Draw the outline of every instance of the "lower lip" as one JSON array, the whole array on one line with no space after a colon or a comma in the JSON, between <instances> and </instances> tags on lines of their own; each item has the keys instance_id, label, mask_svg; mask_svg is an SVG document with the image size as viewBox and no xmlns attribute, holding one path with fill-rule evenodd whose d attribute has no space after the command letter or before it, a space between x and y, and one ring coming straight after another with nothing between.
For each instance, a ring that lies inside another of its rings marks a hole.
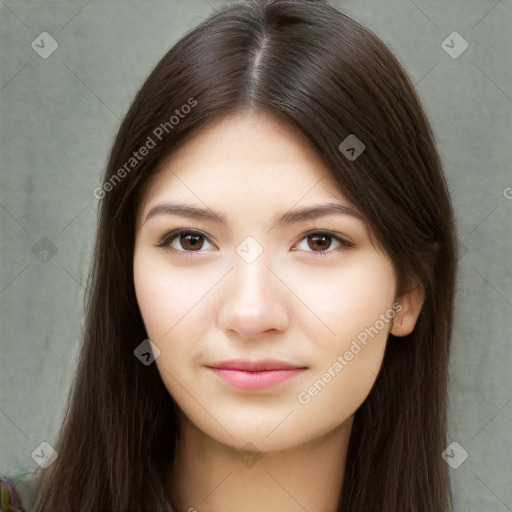
<instances>
[{"instance_id":1,"label":"lower lip","mask_svg":"<svg viewBox=\"0 0 512 512\"><path fill-rule=\"evenodd\" d=\"M210 369L231 385L238 388L248 390L255 390L268 388L276 385L298 374L303 370L298 368L294 369L263 371L247 371L227 369L211 368Z\"/></svg>"}]
</instances>

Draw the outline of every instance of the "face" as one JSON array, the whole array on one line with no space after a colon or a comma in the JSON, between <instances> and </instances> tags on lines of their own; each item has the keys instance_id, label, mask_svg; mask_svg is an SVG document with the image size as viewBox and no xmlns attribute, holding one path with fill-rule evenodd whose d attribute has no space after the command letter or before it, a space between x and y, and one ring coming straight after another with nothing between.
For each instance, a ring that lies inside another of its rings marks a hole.
<instances>
[{"instance_id":1,"label":"face","mask_svg":"<svg viewBox=\"0 0 512 512\"><path fill-rule=\"evenodd\" d=\"M134 272L136 294L148 337L161 351L155 362L164 384L186 417L207 436L238 449L250 442L262 451L290 448L325 435L350 420L371 389L382 362L388 333L399 307L395 301L396 278L391 261L372 245L365 221L337 189L326 168L306 138L292 126L260 112L244 111L216 120L169 157L147 186L137 215ZM328 205L333 207L322 211L307 210ZM196 214L204 209L209 216Z\"/></svg>"}]
</instances>

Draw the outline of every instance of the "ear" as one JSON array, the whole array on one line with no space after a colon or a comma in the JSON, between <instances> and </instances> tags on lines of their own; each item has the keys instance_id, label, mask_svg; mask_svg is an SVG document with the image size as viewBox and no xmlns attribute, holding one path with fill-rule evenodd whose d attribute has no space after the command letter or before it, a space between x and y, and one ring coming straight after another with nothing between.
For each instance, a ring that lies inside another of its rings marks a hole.
<instances>
[{"instance_id":1,"label":"ear","mask_svg":"<svg viewBox=\"0 0 512 512\"><path fill-rule=\"evenodd\" d=\"M409 335L414 329L418 317L424 302L424 291L422 286L418 283L416 283L407 291L397 298L396 302L400 304L401 308L396 310L397 312L393 320L392 327L390 331L394 336L401 337Z\"/></svg>"}]
</instances>

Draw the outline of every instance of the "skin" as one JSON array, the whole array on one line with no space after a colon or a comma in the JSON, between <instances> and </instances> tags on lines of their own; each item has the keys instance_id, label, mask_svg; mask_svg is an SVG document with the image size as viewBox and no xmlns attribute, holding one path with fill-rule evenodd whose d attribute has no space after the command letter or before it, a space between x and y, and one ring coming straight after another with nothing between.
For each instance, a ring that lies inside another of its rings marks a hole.
<instances>
[{"instance_id":1,"label":"skin","mask_svg":"<svg viewBox=\"0 0 512 512\"><path fill-rule=\"evenodd\" d=\"M331 202L349 206L307 138L292 126L263 112L243 111L215 120L172 154L150 180L137 213L134 272L137 299L149 338L161 351L155 362L164 384L181 409L183 434L179 440L176 457L166 476L175 511L298 511L333 512L338 501L354 413L369 394L382 363L388 332L400 337L412 332L423 301L418 286L398 297L393 263L371 243L365 220L350 215L335 213L287 225L276 225L272 220L295 208ZM278 359L306 368L295 376L268 389L250 391L232 387L205 365L236 358L253 360ZM349 350L356 337L399 301L401 310L373 337L336 373L332 365ZM155 214L146 219L149 210L163 203L178 201L217 212L226 216L226 223L166 213ZM157 246L169 232L181 228L198 230L205 234L190 245L190 237L168 239L174 250ZM247 236L253 237L252 251L259 246L262 253L250 263L236 251ZM330 231L356 245L349 249L333 238L315 240L307 236L311 230ZM331 380L313 396L306 391L331 368ZM308 403L299 402L299 393L310 398Z\"/></svg>"}]
</instances>

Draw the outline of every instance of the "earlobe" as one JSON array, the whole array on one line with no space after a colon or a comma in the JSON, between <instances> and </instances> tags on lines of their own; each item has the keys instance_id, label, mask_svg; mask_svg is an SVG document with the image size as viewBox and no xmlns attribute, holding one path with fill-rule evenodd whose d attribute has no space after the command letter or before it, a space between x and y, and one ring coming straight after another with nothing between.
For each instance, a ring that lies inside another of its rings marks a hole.
<instances>
[{"instance_id":1,"label":"earlobe","mask_svg":"<svg viewBox=\"0 0 512 512\"><path fill-rule=\"evenodd\" d=\"M423 288L420 284L416 284L406 292L397 298L397 302L401 305L401 309L397 311L396 315L393 319L392 327L390 333L398 337L408 336L414 329L418 317L424 302L424 292Z\"/></svg>"}]
</instances>

